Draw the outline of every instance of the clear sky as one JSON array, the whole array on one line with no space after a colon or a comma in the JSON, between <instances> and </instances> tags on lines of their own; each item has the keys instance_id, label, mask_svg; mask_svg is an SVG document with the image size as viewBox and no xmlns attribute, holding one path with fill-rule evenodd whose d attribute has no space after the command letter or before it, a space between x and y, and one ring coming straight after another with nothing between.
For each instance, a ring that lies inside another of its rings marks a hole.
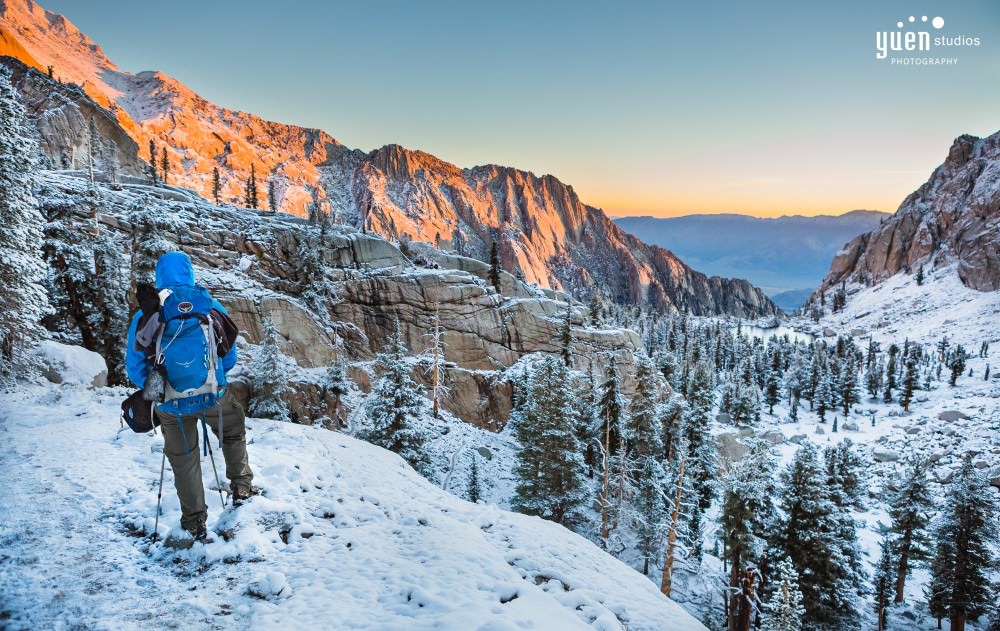
<instances>
[{"instance_id":1,"label":"clear sky","mask_svg":"<svg viewBox=\"0 0 1000 631\"><path fill-rule=\"evenodd\" d=\"M369 150L391 142L427 151L461 166L496 163L554 175L574 186L584 201L614 214L674 215L701 212L745 212L759 215L838 213L857 208L892 210L943 160L953 138L965 132L983 136L1000 130L1000 1L844 0L820 3L802 1L502 1L232 1L42 0L42 6L64 14L103 47L110 58L125 70L163 69L214 102L284 122L322 128L349 146ZM942 16L946 26L932 35L981 37L981 46L934 50L933 56L959 57L956 66L896 66L875 58L875 31L892 31L909 16Z\"/></svg>"}]
</instances>

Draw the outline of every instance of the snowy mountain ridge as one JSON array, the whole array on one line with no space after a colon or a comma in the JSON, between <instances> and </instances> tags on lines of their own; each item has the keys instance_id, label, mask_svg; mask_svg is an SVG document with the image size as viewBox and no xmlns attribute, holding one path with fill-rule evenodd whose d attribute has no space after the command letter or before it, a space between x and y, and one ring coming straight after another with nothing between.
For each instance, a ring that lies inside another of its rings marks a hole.
<instances>
[{"instance_id":1,"label":"snowy mountain ridge","mask_svg":"<svg viewBox=\"0 0 1000 631\"><path fill-rule=\"evenodd\" d=\"M119 160L131 175L143 175L150 141L156 142L157 164L165 157L170 165L167 182L192 188L208 199L212 197L213 172L219 169L221 201L244 204L244 186L253 166L260 184L262 206L266 203L268 184L273 183L277 208L302 216L317 208L343 221L387 236L429 242L485 261L495 240L504 267L543 287L568 290L585 299L595 290L615 301L707 315L722 314L752 317L777 313L776 305L747 281L709 277L690 268L667 250L644 243L621 230L599 209L584 204L571 187L552 177L494 165L462 169L425 153L391 145L367 153L346 148L324 131L281 124L212 104L175 79L159 72L126 73L114 65L97 45L62 16L45 10L32 0L0 1L0 30L19 45L5 48L8 54L28 53L27 65L52 66L55 78L80 84L87 95L102 106L135 143L135 154ZM42 140L52 164L69 161L65 167L80 168L86 127L59 130L67 136Z\"/></svg>"}]
</instances>

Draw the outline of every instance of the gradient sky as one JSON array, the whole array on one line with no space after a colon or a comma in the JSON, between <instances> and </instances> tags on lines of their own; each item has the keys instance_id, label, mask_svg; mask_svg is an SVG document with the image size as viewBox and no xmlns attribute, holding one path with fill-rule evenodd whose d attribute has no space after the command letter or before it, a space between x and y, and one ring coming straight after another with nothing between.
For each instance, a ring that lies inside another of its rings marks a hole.
<instances>
[{"instance_id":1,"label":"gradient sky","mask_svg":"<svg viewBox=\"0 0 1000 631\"><path fill-rule=\"evenodd\" d=\"M763 2L419 1L332 2L42 0L43 7L62 13L96 41L125 70L162 69L214 102L284 122L322 128L349 146L369 150L391 142L426 151L462 166L497 163L554 175L574 186L583 200L614 215L743 212L760 215L838 213L857 208L892 210L943 160L953 138L962 133L985 135L1000 130L1000 1L984 0L937 2L851 0L819 4L794 0ZM952 49L958 66L894 67L875 59L875 31L892 29L909 15L943 16L946 28L932 34L980 36L981 47Z\"/></svg>"}]
</instances>

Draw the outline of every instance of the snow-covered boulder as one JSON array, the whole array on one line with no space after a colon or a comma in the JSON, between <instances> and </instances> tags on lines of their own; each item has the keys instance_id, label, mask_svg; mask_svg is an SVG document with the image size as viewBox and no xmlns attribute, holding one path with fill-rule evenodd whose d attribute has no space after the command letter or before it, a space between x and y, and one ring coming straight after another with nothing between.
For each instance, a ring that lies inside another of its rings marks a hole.
<instances>
[{"instance_id":1,"label":"snow-covered boulder","mask_svg":"<svg viewBox=\"0 0 1000 631\"><path fill-rule=\"evenodd\" d=\"M960 411L954 410L947 410L939 413L938 416L939 420L951 422L962 420L966 420L970 418L969 416Z\"/></svg>"},{"instance_id":2,"label":"snow-covered boulder","mask_svg":"<svg viewBox=\"0 0 1000 631\"><path fill-rule=\"evenodd\" d=\"M851 420L846 420L841 427L846 431L859 431L859 426L855 421Z\"/></svg>"},{"instance_id":3,"label":"snow-covered boulder","mask_svg":"<svg viewBox=\"0 0 1000 631\"><path fill-rule=\"evenodd\" d=\"M881 448L876 448L871 455L876 462L894 462L899 460L899 454L895 451L891 449Z\"/></svg>"},{"instance_id":4,"label":"snow-covered boulder","mask_svg":"<svg viewBox=\"0 0 1000 631\"><path fill-rule=\"evenodd\" d=\"M101 355L78 346L65 345L51 340L47 340L40 343L33 352L39 358L44 368L43 374L50 382L58 384L66 383L97 387L102 387L106 385L108 372L106 362Z\"/></svg>"}]
</instances>

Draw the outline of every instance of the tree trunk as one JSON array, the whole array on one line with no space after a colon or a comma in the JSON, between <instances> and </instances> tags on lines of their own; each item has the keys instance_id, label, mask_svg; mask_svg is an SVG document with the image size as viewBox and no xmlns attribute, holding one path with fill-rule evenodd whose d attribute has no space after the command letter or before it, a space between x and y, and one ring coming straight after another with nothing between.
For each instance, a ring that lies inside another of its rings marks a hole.
<instances>
[{"instance_id":1,"label":"tree trunk","mask_svg":"<svg viewBox=\"0 0 1000 631\"><path fill-rule=\"evenodd\" d=\"M904 533L899 550L900 550L900 556L897 571L894 601L896 604L904 602L904 592L906 576L908 569L908 562L910 549L911 530L907 529Z\"/></svg>"},{"instance_id":2,"label":"tree trunk","mask_svg":"<svg viewBox=\"0 0 1000 631\"><path fill-rule=\"evenodd\" d=\"M730 589L729 593L728 620L728 631L737 631L738 617L740 612L739 599L740 575L739 568L741 564L741 556L738 550L733 549L729 570L729 583Z\"/></svg>"},{"instance_id":3,"label":"tree trunk","mask_svg":"<svg viewBox=\"0 0 1000 631\"><path fill-rule=\"evenodd\" d=\"M966 625L966 617L964 613L956 613L958 614L953 614L951 618L950 631L965 631Z\"/></svg>"},{"instance_id":4,"label":"tree trunk","mask_svg":"<svg viewBox=\"0 0 1000 631\"><path fill-rule=\"evenodd\" d=\"M603 476L601 498L601 526L600 535L602 548L607 549L607 542L610 534L609 527L608 501L609 485L609 463L610 423L605 422L605 431L603 457Z\"/></svg>"},{"instance_id":5,"label":"tree trunk","mask_svg":"<svg viewBox=\"0 0 1000 631\"><path fill-rule=\"evenodd\" d=\"M671 519L671 525L669 530L667 546L663 569L661 577L661 591L665 596L670 597L671 587L672 568L676 543L681 501L682 497L684 470L686 458L686 454L682 454L679 465L677 487Z\"/></svg>"}]
</instances>

